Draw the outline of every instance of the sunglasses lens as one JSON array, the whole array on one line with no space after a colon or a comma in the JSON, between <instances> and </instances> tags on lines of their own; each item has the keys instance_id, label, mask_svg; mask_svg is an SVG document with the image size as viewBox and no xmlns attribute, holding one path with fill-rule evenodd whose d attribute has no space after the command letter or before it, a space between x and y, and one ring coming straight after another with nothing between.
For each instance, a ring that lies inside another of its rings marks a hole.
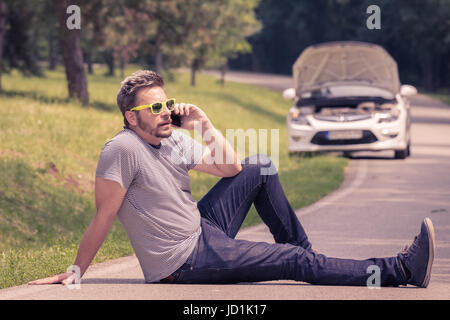
<instances>
[{"instance_id":1,"label":"sunglasses lens","mask_svg":"<svg viewBox=\"0 0 450 320\"><path fill-rule=\"evenodd\" d=\"M154 114L158 114L161 113L161 112L163 108L163 107L162 103L154 103L152 106L153 112Z\"/></svg>"},{"instance_id":2,"label":"sunglasses lens","mask_svg":"<svg viewBox=\"0 0 450 320\"><path fill-rule=\"evenodd\" d=\"M175 100L173 99L169 99L168 101L167 99L166 105L169 111L172 111L174 108L175 104Z\"/></svg>"}]
</instances>

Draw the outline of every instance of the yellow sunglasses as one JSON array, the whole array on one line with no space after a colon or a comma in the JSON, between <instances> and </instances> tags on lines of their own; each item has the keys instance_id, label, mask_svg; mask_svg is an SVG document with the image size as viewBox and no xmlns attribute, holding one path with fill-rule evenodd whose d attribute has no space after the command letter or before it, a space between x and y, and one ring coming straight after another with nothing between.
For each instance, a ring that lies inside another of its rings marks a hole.
<instances>
[{"instance_id":1,"label":"yellow sunglasses","mask_svg":"<svg viewBox=\"0 0 450 320\"><path fill-rule=\"evenodd\" d=\"M148 108L150 108L152 113L156 115L161 113L163 109L163 107L164 103L169 111L173 111L175 106L175 100L176 99L172 98L162 102L156 102L152 104L138 106L131 109L128 111L135 111L142 110Z\"/></svg>"}]
</instances>

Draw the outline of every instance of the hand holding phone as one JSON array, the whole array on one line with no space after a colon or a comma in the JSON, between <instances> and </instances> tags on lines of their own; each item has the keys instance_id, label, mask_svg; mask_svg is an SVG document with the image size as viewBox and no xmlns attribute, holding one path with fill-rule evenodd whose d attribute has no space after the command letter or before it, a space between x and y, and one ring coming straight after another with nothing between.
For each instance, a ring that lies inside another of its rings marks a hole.
<instances>
[{"instance_id":1,"label":"hand holding phone","mask_svg":"<svg viewBox=\"0 0 450 320\"><path fill-rule=\"evenodd\" d=\"M201 124L210 122L208 118L204 112L198 107L192 104L180 103L175 105L175 107L171 114L172 124L181 128L188 130L195 130L195 123L199 123Z\"/></svg>"}]
</instances>

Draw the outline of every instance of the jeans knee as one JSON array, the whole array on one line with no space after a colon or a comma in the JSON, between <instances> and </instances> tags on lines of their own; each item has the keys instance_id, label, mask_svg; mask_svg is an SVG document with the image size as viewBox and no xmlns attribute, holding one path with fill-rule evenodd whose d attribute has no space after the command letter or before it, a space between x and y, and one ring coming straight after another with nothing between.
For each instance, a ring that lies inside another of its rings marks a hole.
<instances>
[{"instance_id":1,"label":"jeans knee","mask_svg":"<svg viewBox=\"0 0 450 320\"><path fill-rule=\"evenodd\" d=\"M270 157L264 154L257 154L246 158L242 160L243 170L247 170L246 171L250 170L254 171L255 174L264 175L272 175L277 173L276 169Z\"/></svg>"},{"instance_id":2,"label":"jeans knee","mask_svg":"<svg viewBox=\"0 0 450 320\"><path fill-rule=\"evenodd\" d=\"M256 166L260 168L263 167L267 167L271 165L272 163L270 157L264 154L257 154L250 156L242 160L242 164L247 165L252 165Z\"/></svg>"}]
</instances>

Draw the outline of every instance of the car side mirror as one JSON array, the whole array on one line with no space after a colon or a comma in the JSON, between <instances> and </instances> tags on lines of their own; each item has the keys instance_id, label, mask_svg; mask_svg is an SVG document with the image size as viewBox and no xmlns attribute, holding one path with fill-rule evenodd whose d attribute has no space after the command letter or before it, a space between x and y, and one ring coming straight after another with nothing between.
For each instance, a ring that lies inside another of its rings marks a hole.
<instances>
[{"instance_id":1,"label":"car side mirror","mask_svg":"<svg viewBox=\"0 0 450 320\"><path fill-rule=\"evenodd\" d=\"M296 94L296 92L294 88L288 88L283 91L282 95L284 99L291 100L295 98Z\"/></svg>"},{"instance_id":2,"label":"car side mirror","mask_svg":"<svg viewBox=\"0 0 450 320\"><path fill-rule=\"evenodd\" d=\"M400 94L403 96L407 96L416 95L418 92L416 88L414 86L410 85L402 85L400 89Z\"/></svg>"}]
</instances>

